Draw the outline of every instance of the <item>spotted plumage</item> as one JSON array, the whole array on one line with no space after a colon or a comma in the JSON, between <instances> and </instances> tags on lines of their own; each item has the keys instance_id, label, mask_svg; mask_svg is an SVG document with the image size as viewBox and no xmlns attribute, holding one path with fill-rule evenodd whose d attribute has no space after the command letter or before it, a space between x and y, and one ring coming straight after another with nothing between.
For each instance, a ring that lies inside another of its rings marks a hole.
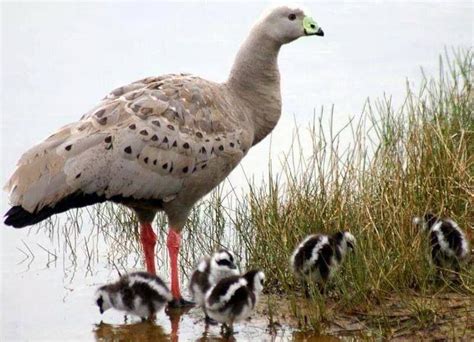
<instances>
[{"instance_id":1,"label":"spotted plumage","mask_svg":"<svg viewBox=\"0 0 474 342\"><path fill-rule=\"evenodd\" d=\"M354 249L355 245L355 237L349 232L340 231L332 235L315 234L309 236L302 241L294 251L290 260L290 265L295 275L305 281L313 281L318 284L324 289L325 284L335 273L343 261L348 249Z\"/></svg>"},{"instance_id":2,"label":"spotted plumage","mask_svg":"<svg viewBox=\"0 0 474 342\"><path fill-rule=\"evenodd\" d=\"M243 128L248 121L241 113L232 109L225 94L218 90L218 85L193 76L181 74L148 78L120 88L120 91L113 91L97 106L76 123L68 125L39 145L24 154L16 171L5 187L10 190L11 203L22 206L27 212L36 213L47 207L54 207L59 200L73 194L96 194L109 199L116 196L131 197L140 200L186 197L186 203L194 202L220 182L237 165L244 155L243 148L225 150L215 138L227 140L227 145L243 139L248 147L252 146L251 135ZM113 146L101 147L101 142L113 142ZM15 224L14 218L7 219L7 224ZM210 138L209 142L201 141L204 135ZM158 90L153 86L158 83L162 84ZM160 166L173 165L172 169ZM211 163L212 168L202 167ZM83 177L76 177L80 172Z\"/></svg>"},{"instance_id":3,"label":"spotted plumage","mask_svg":"<svg viewBox=\"0 0 474 342\"><path fill-rule=\"evenodd\" d=\"M162 309L166 304L172 300L172 295L168 288L160 278L149 273L143 272L135 272L121 277L117 282L100 287L96 293L96 302L101 313L111 308L141 317L142 319L151 318L154 314Z\"/></svg>"},{"instance_id":4,"label":"spotted plumage","mask_svg":"<svg viewBox=\"0 0 474 342\"><path fill-rule=\"evenodd\" d=\"M232 332L233 324L249 318L253 311L263 288L265 278L263 272L256 270L252 270L240 276L234 276L225 278L220 281L207 292L205 304L206 310L210 318L220 323L225 324Z\"/></svg>"},{"instance_id":5,"label":"spotted plumage","mask_svg":"<svg viewBox=\"0 0 474 342\"><path fill-rule=\"evenodd\" d=\"M431 213L427 213L422 217L415 217L413 221L417 224L421 225L425 231L429 234L431 254L431 259L437 268L446 267L453 268L457 273L460 269L459 262L466 260L469 255L469 247L467 239L464 233L457 223L448 218L439 218Z\"/></svg>"},{"instance_id":6,"label":"spotted plumage","mask_svg":"<svg viewBox=\"0 0 474 342\"><path fill-rule=\"evenodd\" d=\"M204 257L199 263L197 267L192 273L189 285L189 290L192 297L198 306L200 306L204 311L206 317L206 321L210 321L205 309L205 296L208 290L218 282L226 277L238 275L239 271L235 264L235 259L233 253L225 249L221 249L215 253L210 257Z\"/></svg>"}]
</instances>

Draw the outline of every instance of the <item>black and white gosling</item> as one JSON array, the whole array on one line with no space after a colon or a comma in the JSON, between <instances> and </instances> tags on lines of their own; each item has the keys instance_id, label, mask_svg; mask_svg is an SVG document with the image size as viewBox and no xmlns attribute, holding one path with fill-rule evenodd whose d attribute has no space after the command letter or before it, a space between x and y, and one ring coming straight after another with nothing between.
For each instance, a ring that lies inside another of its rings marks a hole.
<instances>
[{"instance_id":1,"label":"black and white gosling","mask_svg":"<svg viewBox=\"0 0 474 342\"><path fill-rule=\"evenodd\" d=\"M235 259L233 253L225 249L221 249L215 253L210 257L206 257L202 259L192 274L189 286L190 293L196 304L202 308L205 314L206 319L206 323L213 323L209 318L206 312L205 305L205 295L210 288L215 285L221 280L227 277L238 275L239 271L235 264Z\"/></svg>"},{"instance_id":2,"label":"black and white gosling","mask_svg":"<svg viewBox=\"0 0 474 342\"><path fill-rule=\"evenodd\" d=\"M123 276L115 283L105 285L99 288L96 293L96 303L98 306L101 314L111 308L141 317L143 320L150 319L168 303L173 299L171 292L164 282L158 277L150 273L144 272L135 272Z\"/></svg>"},{"instance_id":3,"label":"black and white gosling","mask_svg":"<svg viewBox=\"0 0 474 342\"><path fill-rule=\"evenodd\" d=\"M460 272L460 262L467 259L469 255L469 251L468 242L463 232L457 224L452 219L446 218L441 219L431 213L427 213L422 217L415 217L413 220L414 223L422 226L423 230L429 233L430 238L431 258L434 264L438 269L444 267L452 267L456 272Z\"/></svg>"},{"instance_id":4,"label":"black and white gosling","mask_svg":"<svg viewBox=\"0 0 474 342\"><path fill-rule=\"evenodd\" d=\"M290 262L291 267L295 275L304 281L306 286L308 281L314 281L320 286L320 290L324 292L326 283L335 273L343 261L348 249L354 250L355 246L355 239L353 235L346 231L341 231L331 235L314 234L309 236L302 241L294 251L291 257ZM308 295L307 287L306 294Z\"/></svg>"},{"instance_id":5,"label":"black and white gosling","mask_svg":"<svg viewBox=\"0 0 474 342\"><path fill-rule=\"evenodd\" d=\"M258 270L252 270L240 276L234 276L225 278L219 282L207 292L205 305L209 317L218 322L223 324L223 327L226 327L228 333L232 333L234 323L244 320L250 317L258 300L259 296L263 289L265 276L264 273Z\"/></svg>"}]
</instances>

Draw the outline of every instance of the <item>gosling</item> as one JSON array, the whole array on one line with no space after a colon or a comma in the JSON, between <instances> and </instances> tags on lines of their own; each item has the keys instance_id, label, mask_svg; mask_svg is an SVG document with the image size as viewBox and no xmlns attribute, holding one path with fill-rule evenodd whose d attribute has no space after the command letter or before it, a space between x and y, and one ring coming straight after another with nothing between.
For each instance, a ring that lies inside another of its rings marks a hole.
<instances>
[{"instance_id":1,"label":"gosling","mask_svg":"<svg viewBox=\"0 0 474 342\"><path fill-rule=\"evenodd\" d=\"M355 246L355 237L349 232L343 230L332 235L314 234L307 237L302 241L294 251L290 259L290 266L296 277L304 281L306 295L309 296L307 285L309 281L313 281L318 285L321 292L324 293L327 281L333 276L342 263L347 253L348 249L354 250Z\"/></svg>"},{"instance_id":2,"label":"gosling","mask_svg":"<svg viewBox=\"0 0 474 342\"><path fill-rule=\"evenodd\" d=\"M460 270L460 262L465 261L469 255L469 251L468 242L465 235L456 222L449 218L445 218L441 219L431 213L427 213L422 217L416 217L412 220L415 224L420 225L425 232L429 233L431 254L431 260L438 270L444 267L452 268L458 274Z\"/></svg>"},{"instance_id":3,"label":"gosling","mask_svg":"<svg viewBox=\"0 0 474 342\"><path fill-rule=\"evenodd\" d=\"M122 276L117 282L105 285L99 288L96 293L96 303L99 308L101 314L111 308L138 316L143 320L150 319L168 303L173 299L172 295L169 289L159 277L146 272L134 272L129 274Z\"/></svg>"},{"instance_id":4,"label":"gosling","mask_svg":"<svg viewBox=\"0 0 474 342\"><path fill-rule=\"evenodd\" d=\"M189 290L192 297L198 306L199 306L203 309L205 316L205 323L215 324L215 322L208 317L205 306L205 296L207 291L221 280L227 277L238 275L239 271L234 262L235 259L233 254L229 250L221 249L215 253L210 257L206 257L202 259L192 274L189 286Z\"/></svg>"},{"instance_id":5,"label":"gosling","mask_svg":"<svg viewBox=\"0 0 474 342\"><path fill-rule=\"evenodd\" d=\"M223 328L227 328L227 334L232 334L234 323L242 321L250 317L255 308L264 285L265 274L258 270L252 270L242 275L225 278L218 282L215 286L210 288L206 295L205 307L209 317L218 322L223 324Z\"/></svg>"}]
</instances>

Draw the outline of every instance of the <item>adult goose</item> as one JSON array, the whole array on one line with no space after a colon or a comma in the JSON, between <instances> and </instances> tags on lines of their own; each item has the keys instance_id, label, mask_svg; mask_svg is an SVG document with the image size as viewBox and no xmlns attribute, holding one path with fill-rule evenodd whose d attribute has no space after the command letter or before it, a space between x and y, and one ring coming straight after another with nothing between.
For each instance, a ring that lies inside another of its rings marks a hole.
<instances>
[{"instance_id":1,"label":"adult goose","mask_svg":"<svg viewBox=\"0 0 474 342\"><path fill-rule=\"evenodd\" d=\"M173 74L146 78L114 90L78 121L67 125L25 153L18 162L18 167L6 185L12 207L6 214L5 224L18 228L32 225L60 212L101 202L110 201L127 206L136 213L141 227L140 232L147 271L155 274L154 250L157 239L151 225L157 211L164 211L168 218L169 230L167 242L171 266L171 290L175 306L187 305L180 292L177 262L180 245L180 235L192 206L222 181L238 164L251 148L269 134L275 126L281 114L280 77L277 62L280 46L304 36L325 35L314 20L299 9L284 6L273 9L258 21L240 48L227 81L223 83L216 83L188 74Z\"/></svg>"}]
</instances>

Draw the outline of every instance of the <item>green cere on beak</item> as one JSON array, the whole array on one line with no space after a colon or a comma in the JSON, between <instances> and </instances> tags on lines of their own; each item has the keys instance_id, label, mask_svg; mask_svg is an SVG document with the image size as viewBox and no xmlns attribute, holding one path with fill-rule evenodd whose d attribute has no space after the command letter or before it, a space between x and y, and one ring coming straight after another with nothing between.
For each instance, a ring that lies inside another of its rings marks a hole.
<instances>
[{"instance_id":1,"label":"green cere on beak","mask_svg":"<svg viewBox=\"0 0 474 342\"><path fill-rule=\"evenodd\" d=\"M306 35L316 35L323 36L324 34L322 30L319 26L314 19L308 16L305 16L303 20L303 25L304 31Z\"/></svg>"}]
</instances>

